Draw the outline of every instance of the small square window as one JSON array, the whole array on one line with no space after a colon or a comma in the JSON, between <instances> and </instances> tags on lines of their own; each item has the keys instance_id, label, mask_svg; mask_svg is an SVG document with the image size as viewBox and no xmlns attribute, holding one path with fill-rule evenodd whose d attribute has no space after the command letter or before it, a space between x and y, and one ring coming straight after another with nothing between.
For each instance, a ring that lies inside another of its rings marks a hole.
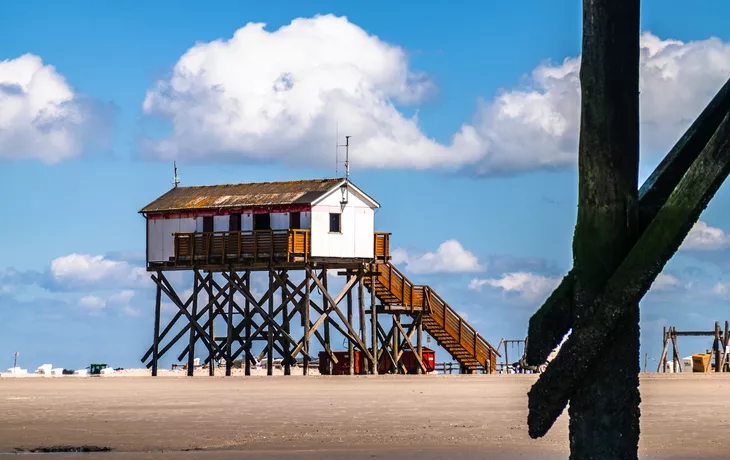
<instances>
[{"instance_id":1,"label":"small square window","mask_svg":"<svg viewBox=\"0 0 730 460\"><path fill-rule=\"evenodd\" d=\"M254 214L253 223L253 230L271 230L270 214L267 213L263 214Z\"/></svg>"},{"instance_id":2,"label":"small square window","mask_svg":"<svg viewBox=\"0 0 730 460\"><path fill-rule=\"evenodd\" d=\"M329 218L330 226L330 233L341 233L341 214L339 213L330 213L330 220Z\"/></svg>"}]
</instances>

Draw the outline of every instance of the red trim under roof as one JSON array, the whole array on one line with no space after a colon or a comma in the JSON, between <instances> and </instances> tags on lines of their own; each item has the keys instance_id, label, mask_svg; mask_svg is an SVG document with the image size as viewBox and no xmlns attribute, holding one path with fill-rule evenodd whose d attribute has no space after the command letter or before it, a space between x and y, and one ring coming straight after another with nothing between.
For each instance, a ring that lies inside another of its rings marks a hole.
<instances>
[{"instance_id":1,"label":"red trim under roof","mask_svg":"<svg viewBox=\"0 0 730 460\"><path fill-rule=\"evenodd\" d=\"M249 214L281 213L292 212L306 212L311 211L311 205L287 205L283 206L262 207L248 208L230 208L203 210L188 211L182 212L171 212L149 213L146 217L151 220L162 219L194 218L208 216L227 216L234 213Z\"/></svg>"}]
</instances>

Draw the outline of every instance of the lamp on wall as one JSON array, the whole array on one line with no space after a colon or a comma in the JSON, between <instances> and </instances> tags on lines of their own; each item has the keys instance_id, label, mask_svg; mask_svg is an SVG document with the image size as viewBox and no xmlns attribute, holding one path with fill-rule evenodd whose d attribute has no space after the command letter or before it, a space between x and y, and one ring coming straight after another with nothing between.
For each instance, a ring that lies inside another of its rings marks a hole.
<instances>
[{"instance_id":1,"label":"lamp on wall","mask_svg":"<svg viewBox=\"0 0 730 460\"><path fill-rule=\"evenodd\" d=\"M342 198L340 204L344 207L348 202L348 197L349 199L348 192L349 194L348 182L344 181L340 188L341 194L342 194Z\"/></svg>"}]
</instances>

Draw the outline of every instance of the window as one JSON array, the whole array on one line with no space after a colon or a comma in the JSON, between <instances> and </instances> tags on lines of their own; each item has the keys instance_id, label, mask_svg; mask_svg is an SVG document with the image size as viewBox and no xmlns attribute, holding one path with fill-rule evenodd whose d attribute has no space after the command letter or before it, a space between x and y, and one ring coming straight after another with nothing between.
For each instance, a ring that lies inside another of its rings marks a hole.
<instances>
[{"instance_id":1,"label":"window","mask_svg":"<svg viewBox=\"0 0 730 460\"><path fill-rule=\"evenodd\" d=\"M341 214L339 213L330 213L330 220L329 218L330 224L330 233L341 233Z\"/></svg>"},{"instance_id":2,"label":"window","mask_svg":"<svg viewBox=\"0 0 730 460\"><path fill-rule=\"evenodd\" d=\"M266 213L267 214L253 214L253 230L271 230L271 223L270 214Z\"/></svg>"},{"instance_id":3,"label":"window","mask_svg":"<svg viewBox=\"0 0 730 460\"><path fill-rule=\"evenodd\" d=\"M214 231L213 226L213 216L204 216L203 219L203 232L212 232Z\"/></svg>"},{"instance_id":4,"label":"window","mask_svg":"<svg viewBox=\"0 0 730 460\"><path fill-rule=\"evenodd\" d=\"M241 214L239 213L232 213L229 218L229 230L232 231L240 231L241 229Z\"/></svg>"},{"instance_id":5,"label":"window","mask_svg":"<svg viewBox=\"0 0 730 460\"><path fill-rule=\"evenodd\" d=\"M289 216L289 224L290 222L289 228L292 229L301 229L301 213L299 212L291 212Z\"/></svg>"}]
</instances>

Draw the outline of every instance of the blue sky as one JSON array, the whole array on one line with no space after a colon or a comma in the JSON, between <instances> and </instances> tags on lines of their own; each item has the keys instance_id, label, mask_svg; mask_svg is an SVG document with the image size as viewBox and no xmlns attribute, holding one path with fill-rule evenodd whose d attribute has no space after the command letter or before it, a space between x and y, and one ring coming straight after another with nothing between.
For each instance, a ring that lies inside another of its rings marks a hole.
<instances>
[{"instance_id":1,"label":"blue sky","mask_svg":"<svg viewBox=\"0 0 730 460\"><path fill-rule=\"evenodd\" d=\"M336 2L283 2L245 6L239 2L219 2L216 8L170 2L110 4L34 2L5 2L0 9L0 195L7 197L0 235L0 312L5 330L0 336L0 369L19 350L28 369L46 362L77 368L99 359L123 367L134 367L151 340L153 293L139 269L145 241L143 220L136 211L171 187L172 158L177 158L183 185L334 176L335 129L352 136L352 180L383 205L376 215L376 230L391 232L399 266L417 283L430 283L490 341L525 336L527 319L571 265L571 242L576 208L577 68L581 36L581 2L467 2L459 9L413 2L355 4ZM643 1L642 179L730 75L730 37L724 20L730 7L721 1L688 2ZM642 302L642 350L658 359L661 326L710 329L714 321L726 319L730 218L723 212L730 199L725 185L707 209L693 238L666 268L662 280ZM687 342L683 356L706 345ZM283 84L291 87L271 92L270 87ZM51 113L45 126L36 121ZM266 23L263 31L248 23Z\"/></svg>"}]
</instances>

